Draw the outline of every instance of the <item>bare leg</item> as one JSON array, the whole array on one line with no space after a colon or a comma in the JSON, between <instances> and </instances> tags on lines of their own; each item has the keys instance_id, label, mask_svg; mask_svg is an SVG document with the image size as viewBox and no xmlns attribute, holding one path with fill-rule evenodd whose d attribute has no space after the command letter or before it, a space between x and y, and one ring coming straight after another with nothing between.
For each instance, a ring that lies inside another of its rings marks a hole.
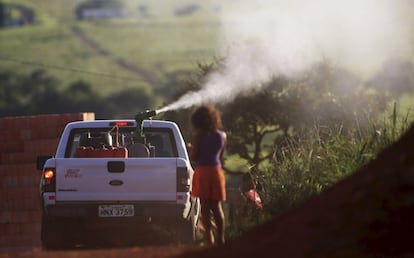
<instances>
[{"instance_id":1,"label":"bare leg","mask_svg":"<svg viewBox=\"0 0 414 258\"><path fill-rule=\"evenodd\" d=\"M200 200L201 204L201 218L203 225L205 229L205 234L207 238L209 244L212 245L214 244L214 237L212 229L210 214L211 205L211 201L209 200L202 199Z\"/></svg>"},{"instance_id":2,"label":"bare leg","mask_svg":"<svg viewBox=\"0 0 414 258\"><path fill-rule=\"evenodd\" d=\"M213 212L214 217L217 228L218 238L218 244L222 245L223 244L225 243L225 237L224 232L225 224L224 220L225 220L223 211L221 201L211 201L211 208Z\"/></svg>"}]
</instances>

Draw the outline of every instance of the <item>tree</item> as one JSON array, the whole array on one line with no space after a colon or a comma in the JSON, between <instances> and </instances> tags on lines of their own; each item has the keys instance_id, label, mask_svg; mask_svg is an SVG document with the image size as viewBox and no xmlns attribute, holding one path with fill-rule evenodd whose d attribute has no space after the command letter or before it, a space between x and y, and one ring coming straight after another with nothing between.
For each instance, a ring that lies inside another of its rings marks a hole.
<instances>
[{"instance_id":1,"label":"tree","mask_svg":"<svg viewBox=\"0 0 414 258\"><path fill-rule=\"evenodd\" d=\"M228 135L229 141L227 149L229 155L237 155L251 166L257 168L266 161L271 161L279 149L286 144L285 137L298 135L312 127L330 128L337 127L341 129L341 133L346 134L355 129L356 122L360 126L368 126L370 119L380 114L386 109L390 99L382 92L364 88L360 81L348 71L337 68L326 62L315 65L301 75L295 78L275 77L271 81L256 87L257 89L246 94L237 96L232 102L219 105L223 118L223 123ZM197 91L208 74L220 68L220 62L206 66L200 66L200 71L194 80L187 81L177 94L176 99L190 91ZM182 124L191 132L188 124L189 110L170 112L165 115ZM186 117L186 121L181 121L182 117ZM224 167L229 171L229 167Z\"/></svg>"},{"instance_id":2,"label":"tree","mask_svg":"<svg viewBox=\"0 0 414 258\"><path fill-rule=\"evenodd\" d=\"M242 96L236 97L234 101L224 106L222 116L224 126L228 134L228 143L227 150L229 154L238 154L241 158L246 160L250 165L257 165L269 158L273 155L273 144L269 139L275 138L278 132L282 133L288 129L281 127L278 123L280 117L283 113L279 107L280 103L277 100L277 93L268 89L259 90L253 95Z\"/></svg>"},{"instance_id":3,"label":"tree","mask_svg":"<svg viewBox=\"0 0 414 258\"><path fill-rule=\"evenodd\" d=\"M153 96L152 93L147 90L143 89L128 89L123 91L122 91L117 94L109 96L104 101L107 113L98 113L99 117L101 115L109 117L118 118L129 118L133 119L137 113L150 109L154 107L159 100Z\"/></svg>"},{"instance_id":4,"label":"tree","mask_svg":"<svg viewBox=\"0 0 414 258\"><path fill-rule=\"evenodd\" d=\"M368 86L375 87L379 89L387 90L396 98L400 97L406 93L414 93L414 64L411 62L405 62L398 60L390 60L385 63L381 69L373 78L369 83L368 81Z\"/></svg>"},{"instance_id":5,"label":"tree","mask_svg":"<svg viewBox=\"0 0 414 258\"><path fill-rule=\"evenodd\" d=\"M48 75L46 73L43 69L37 69L27 76L23 76L12 72L1 72L0 77L2 88L0 98L1 116L20 115L29 115L43 113L47 113L51 110L59 110L58 107L62 100L60 95L56 88L58 82L55 78Z\"/></svg>"},{"instance_id":6,"label":"tree","mask_svg":"<svg viewBox=\"0 0 414 258\"><path fill-rule=\"evenodd\" d=\"M25 97L27 98L26 107L30 112L30 114L43 114L50 113L51 111L59 113L63 110L62 105L64 101L61 94L57 89L59 82L56 78L51 76L47 74L45 70L41 69L37 69L32 72L29 77L23 78L22 86L25 92Z\"/></svg>"},{"instance_id":7,"label":"tree","mask_svg":"<svg viewBox=\"0 0 414 258\"><path fill-rule=\"evenodd\" d=\"M19 79L11 72L6 71L2 71L0 74L0 116L4 116L13 115L13 112L18 109L23 105L22 94L23 96L23 91L19 84Z\"/></svg>"},{"instance_id":8,"label":"tree","mask_svg":"<svg viewBox=\"0 0 414 258\"><path fill-rule=\"evenodd\" d=\"M105 105L103 105L104 101L102 97L98 93L93 90L91 85L84 81L76 81L71 83L67 89L62 92L62 101L60 107L62 112L95 112L96 117L98 117L97 112L100 113L106 109Z\"/></svg>"},{"instance_id":9,"label":"tree","mask_svg":"<svg viewBox=\"0 0 414 258\"><path fill-rule=\"evenodd\" d=\"M55 77L48 75L43 69L38 69L27 75L22 75L12 72L0 72L0 107L0 116L11 116L53 113L55 114L77 112L94 112L96 117L100 119L106 118L127 117L133 118L136 113L153 107L159 102L158 98L154 97L151 91L140 89L128 89L107 97L102 97L94 90L90 84L84 81L78 81L74 82L65 90L59 92L60 83Z\"/></svg>"}]
</instances>

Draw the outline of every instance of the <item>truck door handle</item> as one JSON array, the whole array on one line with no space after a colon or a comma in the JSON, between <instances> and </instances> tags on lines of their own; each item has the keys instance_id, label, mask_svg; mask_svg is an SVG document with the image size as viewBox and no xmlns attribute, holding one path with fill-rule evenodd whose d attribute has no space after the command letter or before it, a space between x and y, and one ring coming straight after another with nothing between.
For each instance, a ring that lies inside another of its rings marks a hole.
<instances>
[{"instance_id":1,"label":"truck door handle","mask_svg":"<svg viewBox=\"0 0 414 258\"><path fill-rule=\"evenodd\" d=\"M107 164L107 168L108 172L115 173L121 173L125 171L125 165L124 161L108 161Z\"/></svg>"}]
</instances>

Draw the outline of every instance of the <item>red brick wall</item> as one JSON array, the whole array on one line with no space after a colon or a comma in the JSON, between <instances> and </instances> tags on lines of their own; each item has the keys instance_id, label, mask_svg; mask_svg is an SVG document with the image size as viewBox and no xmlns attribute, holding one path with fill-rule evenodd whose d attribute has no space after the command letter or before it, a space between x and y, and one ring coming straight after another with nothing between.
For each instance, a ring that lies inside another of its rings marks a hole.
<instances>
[{"instance_id":1,"label":"red brick wall","mask_svg":"<svg viewBox=\"0 0 414 258\"><path fill-rule=\"evenodd\" d=\"M60 135L68 122L83 120L94 120L94 113L78 113L74 114L44 115L0 118L0 143L1 147L0 152L0 248L36 246L40 245L40 218L39 183L41 172L36 169L36 158L40 155L54 155L57 147Z\"/></svg>"}]
</instances>

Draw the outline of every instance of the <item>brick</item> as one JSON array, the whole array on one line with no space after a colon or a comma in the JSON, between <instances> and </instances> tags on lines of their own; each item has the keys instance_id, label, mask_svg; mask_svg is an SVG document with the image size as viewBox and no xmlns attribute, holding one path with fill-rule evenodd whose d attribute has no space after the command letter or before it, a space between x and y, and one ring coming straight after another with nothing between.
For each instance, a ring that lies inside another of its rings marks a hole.
<instances>
[{"instance_id":1,"label":"brick","mask_svg":"<svg viewBox=\"0 0 414 258\"><path fill-rule=\"evenodd\" d=\"M4 189L0 189L0 194L1 194L5 197L1 199L16 199L18 200L31 198L39 194L39 191L38 187L34 187L30 188L16 188Z\"/></svg>"},{"instance_id":2,"label":"brick","mask_svg":"<svg viewBox=\"0 0 414 258\"><path fill-rule=\"evenodd\" d=\"M2 188L15 188L19 187L19 177L15 176L11 176L10 175L6 176L1 176L0 179L0 184Z\"/></svg>"},{"instance_id":3,"label":"brick","mask_svg":"<svg viewBox=\"0 0 414 258\"><path fill-rule=\"evenodd\" d=\"M27 116L0 118L0 139L2 139L2 148L0 151L0 247L4 246L8 247L34 245L39 245L40 241L39 237L40 229L41 211L38 188L41 172L36 169L36 158L40 155L54 155L58 144L60 136L68 122L77 121L87 121L96 119L94 113L75 113L75 114Z\"/></svg>"},{"instance_id":4,"label":"brick","mask_svg":"<svg viewBox=\"0 0 414 258\"><path fill-rule=\"evenodd\" d=\"M18 234L14 235L9 235L1 239L1 245L2 243L4 247L10 247L8 248L17 247L25 247L33 245L33 239L34 235L25 235Z\"/></svg>"},{"instance_id":5,"label":"brick","mask_svg":"<svg viewBox=\"0 0 414 258\"><path fill-rule=\"evenodd\" d=\"M41 205L39 193L38 192L32 196L30 196L26 198L21 198L20 195L12 195L10 194L7 199L3 199L0 203L0 209L4 211L38 211L41 209Z\"/></svg>"},{"instance_id":6,"label":"brick","mask_svg":"<svg viewBox=\"0 0 414 258\"><path fill-rule=\"evenodd\" d=\"M0 162L3 164L11 164L15 163L15 157L14 153L4 153L1 155L1 159Z\"/></svg>"},{"instance_id":7,"label":"brick","mask_svg":"<svg viewBox=\"0 0 414 258\"><path fill-rule=\"evenodd\" d=\"M24 175L16 175L11 177L16 178L17 178L17 185L18 188L28 188L33 187L33 184L31 184L31 180L30 176ZM12 179L13 184L16 180L16 179Z\"/></svg>"},{"instance_id":8,"label":"brick","mask_svg":"<svg viewBox=\"0 0 414 258\"><path fill-rule=\"evenodd\" d=\"M40 211L41 209L41 203L37 194L36 198L30 198L22 200L22 205L24 210L36 211Z\"/></svg>"},{"instance_id":9,"label":"brick","mask_svg":"<svg viewBox=\"0 0 414 258\"><path fill-rule=\"evenodd\" d=\"M0 133L7 130L8 127L7 120L11 118L7 118L7 117L5 118L0 118Z\"/></svg>"},{"instance_id":10,"label":"brick","mask_svg":"<svg viewBox=\"0 0 414 258\"><path fill-rule=\"evenodd\" d=\"M32 222L35 223L39 223L41 222L42 212L40 208L40 206L38 209L34 210L31 211L31 219L32 217L31 224Z\"/></svg>"},{"instance_id":11,"label":"brick","mask_svg":"<svg viewBox=\"0 0 414 258\"><path fill-rule=\"evenodd\" d=\"M25 175L25 174L21 175L17 174L4 176L0 176L0 186L3 188L11 189L12 188L32 188L39 184L40 177L34 173L33 174L29 174Z\"/></svg>"},{"instance_id":12,"label":"brick","mask_svg":"<svg viewBox=\"0 0 414 258\"><path fill-rule=\"evenodd\" d=\"M22 164L35 163L36 161L37 155L36 157L34 153L29 153L20 152L16 153L3 153L2 157L1 155L1 160L2 164Z\"/></svg>"},{"instance_id":13,"label":"brick","mask_svg":"<svg viewBox=\"0 0 414 258\"><path fill-rule=\"evenodd\" d=\"M23 150L23 142L20 138L19 133L17 130L12 130L4 131L1 134L2 147L0 151L0 153L9 153L18 152Z\"/></svg>"},{"instance_id":14,"label":"brick","mask_svg":"<svg viewBox=\"0 0 414 258\"><path fill-rule=\"evenodd\" d=\"M0 248L7 248L11 247L9 245L8 237L6 235L0 234Z\"/></svg>"},{"instance_id":15,"label":"brick","mask_svg":"<svg viewBox=\"0 0 414 258\"><path fill-rule=\"evenodd\" d=\"M16 123L16 117L6 117L4 118L0 118L0 131L3 131L11 129L9 128L14 128Z\"/></svg>"},{"instance_id":16,"label":"brick","mask_svg":"<svg viewBox=\"0 0 414 258\"><path fill-rule=\"evenodd\" d=\"M16 203L13 200L5 199L0 202L0 209L3 211L8 211L12 210L17 209Z\"/></svg>"},{"instance_id":17,"label":"brick","mask_svg":"<svg viewBox=\"0 0 414 258\"><path fill-rule=\"evenodd\" d=\"M36 164L34 163L31 164L17 164L15 168L16 168L16 172L20 175L25 176L33 176L38 178L39 180L41 176L41 171L36 169Z\"/></svg>"},{"instance_id":18,"label":"brick","mask_svg":"<svg viewBox=\"0 0 414 258\"><path fill-rule=\"evenodd\" d=\"M32 129L34 131L34 135L37 136L33 139L45 139L56 138L57 136L56 132L57 124L53 119L49 121L46 120L46 118L43 118L44 121L40 120L42 122L35 123L33 124Z\"/></svg>"},{"instance_id":19,"label":"brick","mask_svg":"<svg viewBox=\"0 0 414 258\"><path fill-rule=\"evenodd\" d=\"M10 211L10 223L17 223L15 224L24 223L30 223L39 222L40 220L40 210L36 211L28 211L22 210L18 210L16 211Z\"/></svg>"},{"instance_id":20,"label":"brick","mask_svg":"<svg viewBox=\"0 0 414 258\"><path fill-rule=\"evenodd\" d=\"M8 191L10 190L3 188L1 188L0 191L0 202L3 202L3 200L7 200L8 198Z\"/></svg>"},{"instance_id":21,"label":"brick","mask_svg":"<svg viewBox=\"0 0 414 258\"><path fill-rule=\"evenodd\" d=\"M20 224L22 225L21 229L22 233L29 235L33 235L33 234L37 235L40 234L41 228L40 221L38 222L34 222L30 223Z\"/></svg>"},{"instance_id":22,"label":"brick","mask_svg":"<svg viewBox=\"0 0 414 258\"><path fill-rule=\"evenodd\" d=\"M52 155L52 156L56 154L57 149L59 141L57 140L55 140L55 143L51 143L47 144L44 145L42 151L37 154L46 155Z\"/></svg>"},{"instance_id":23,"label":"brick","mask_svg":"<svg viewBox=\"0 0 414 258\"><path fill-rule=\"evenodd\" d=\"M22 141L18 140L14 141L4 141L2 151L1 149L1 153L10 153L21 152L23 151L24 145Z\"/></svg>"},{"instance_id":24,"label":"brick","mask_svg":"<svg viewBox=\"0 0 414 258\"><path fill-rule=\"evenodd\" d=\"M12 224L6 223L0 223L0 236L10 235L10 225Z\"/></svg>"},{"instance_id":25,"label":"brick","mask_svg":"<svg viewBox=\"0 0 414 258\"><path fill-rule=\"evenodd\" d=\"M10 211L6 211L4 210L0 212L0 223L10 223L11 221L11 213Z\"/></svg>"},{"instance_id":26,"label":"brick","mask_svg":"<svg viewBox=\"0 0 414 258\"><path fill-rule=\"evenodd\" d=\"M34 223L21 223L15 224L17 223L0 224L0 234L3 235L9 236L14 235L19 235L24 234L28 235L41 233L40 232L40 224L38 221L37 223L33 222Z\"/></svg>"},{"instance_id":27,"label":"brick","mask_svg":"<svg viewBox=\"0 0 414 258\"><path fill-rule=\"evenodd\" d=\"M7 236L14 235L22 234L22 228L21 224L11 223L8 223L4 224L0 224L0 232L5 235Z\"/></svg>"},{"instance_id":28,"label":"brick","mask_svg":"<svg viewBox=\"0 0 414 258\"><path fill-rule=\"evenodd\" d=\"M9 174L9 165L8 165L1 163L0 166L0 176L4 176Z\"/></svg>"},{"instance_id":29,"label":"brick","mask_svg":"<svg viewBox=\"0 0 414 258\"><path fill-rule=\"evenodd\" d=\"M36 186L24 188L20 188L20 190L18 191L20 198L25 198L25 199L29 198L33 198L31 197L38 195L39 191L38 186L37 188L37 184Z\"/></svg>"},{"instance_id":30,"label":"brick","mask_svg":"<svg viewBox=\"0 0 414 258\"><path fill-rule=\"evenodd\" d=\"M15 211L10 211L10 223L14 224L23 223L27 223L31 221L30 214L30 213L26 211L14 210Z\"/></svg>"},{"instance_id":31,"label":"brick","mask_svg":"<svg viewBox=\"0 0 414 258\"><path fill-rule=\"evenodd\" d=\"M39 175L37 174L33 174L29 176L28 176L30 180L26 186L25 184L25 187L34 188L38 189L40 180L41 178L40 173Z\"/></svg>"},{"instance_id":32,"label":"brick","mask_svg":"<svg viewBox=\"0 0 414 258\"><path fill-rule=\"evenodd\" d=\"M13 164L14 162L14 155L10 153L1 153L0 158L0 163L3 164Z\"/></svg>"},{"instance_id":33,"label":"brick","mask_svg":"<svg viewBox=\"0 0 414 258\"><path fill-rule=\"evenodd\" d=\"M29 128L23 128L21 129L20 130L20 140L26 141L27 140L31 140L32 138L32 130Z\"/></svg>"},{"instance_id":34,"label":"brick","mask_svg":"<svg viewBox=\"0 0 414 258\"><path fill-rule=\"evenodd\" d=\"M8 174L8 165L1 163L0 164L0 176L4 176ZM0 160L1 162L1 157Z\"/></svg>"},{"instance_id":35,"label":"brick","mask_svg":"<svg viewBox=\"0 0 414 258\"><path fill-rule=\"evenodd\" d=\"M56 151L59 142L59 138L54 138L52 139L48 139L34 140L28 141L24 143L24 150L25 152L32 153L32 155L36 157L40 155L54 155Z\"/></svg>"},{"instance_id":36,"label":"brick","mask_svg":"<svg viewBox=\"0 0 414 258\"><path fill-rule=\"evenodd\" d=\"M31 164L1 164L0 167L0 176L4 176L11 175L9 176L22 175L35 175L39 176L41 175L40 171L37 170L35 164L33 163Z\"/></svg>"}]
</instances>

